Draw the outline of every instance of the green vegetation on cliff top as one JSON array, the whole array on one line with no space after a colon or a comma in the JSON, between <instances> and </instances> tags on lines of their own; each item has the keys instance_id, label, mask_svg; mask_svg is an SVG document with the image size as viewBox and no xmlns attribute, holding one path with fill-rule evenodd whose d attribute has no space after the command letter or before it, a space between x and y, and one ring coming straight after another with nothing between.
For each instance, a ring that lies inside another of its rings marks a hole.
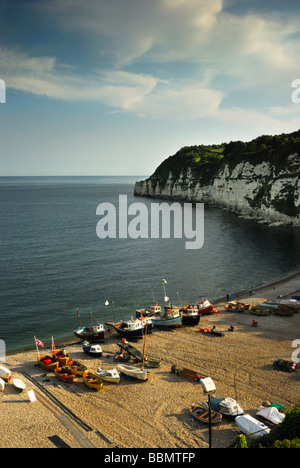
<instances>
[{"instance_id":1,"label":"green vegetation on cliff top","mask_svg":"<svg viewBox=\"0 0 300 468\"><path fill-rule=\"evenodd\" d=\"M193 178L209 182L219 170L222 164L228 163L230 167L234 167L238 162L247 161L257 164L263 161L270 161L279 173L284 164L288 156L294 153L300 154L300 130L292 133L272 136L266 135L261 136L249 142L236 141L228 143L223 143L219 145L202 145L186 146L182 148L174 155L169 157L160 164L151 177L154 182L159 181L163 186L169 176L170 171L174 180L178 179L181 173L184 175L188 169L192 170Z\"/></svg>"}]
</instances>

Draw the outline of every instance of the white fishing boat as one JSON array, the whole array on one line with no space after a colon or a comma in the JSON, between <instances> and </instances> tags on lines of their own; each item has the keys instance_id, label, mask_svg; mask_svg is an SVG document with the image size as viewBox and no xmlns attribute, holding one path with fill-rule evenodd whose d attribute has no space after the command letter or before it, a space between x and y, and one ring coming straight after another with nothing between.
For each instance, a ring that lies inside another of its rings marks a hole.
<instances>
[{"instance_id":1,"label":"white fishing boat","mask_svg":"<svg viewBox=\"0 0 300 468\"><path fill-rule=\"evenodd\" d=\"M20 379L13 379L13 384L16 389L20 392L21 392L26 389L26 384Z\"/></svg>"},{"instance_id":2,"label":"white fishing boat","mask_svg":"<svg viewBox=\"0 0 300 468\"><path fill-rule=\"evenodd\" d=\"M83 347L84 348L82 348L85 353L93 357L98 357L102 355L102 349L100 345L98 344L92 344L88 342L84 342Z\"/></svg>"},{"instance_id":3,"label":"white fishing boat","mask_svg":"<svg viewBox=\"0 0 300 468\"><path fill-rule=\"evenodd\" d=\"M0 380L0 392L4 392L5 388L5 383L3 379L1 377Z\"/></svg>"},{"instance_id":4,"label":"white fishing boat","mask_svg":"<svg viewBox=\"0 0 300 468\"><path fill-rule=\"evenodd\" d=\"M266 435L270 433L270 428L268 428L265 424L261 422L249 415L242 415L244 416L240 416L236 417L235 421L237 425L243 434L253 437L260 437Z\"/></svg>"},{"instance_id":5,"label":"white fishing boat","mask_svg":"<svg viewBox=\"0 0 300 468\"><path fill-rule=\"evenodd\" d=\"M116 383L116 384L120 382L120 375L117 370L118 369L114 368L109 370L101 370L101 368L99 366L96 371L96 374L101 380L112 383Z\"/></svg>"},{"instance_id":6,"label":"white fishing boat","mask_svg":"<svg viewBox=\"0 0 300 468\"><path fill-rule=\"evenodd\" d=\"M117 369L117 371L129 377L131 377L139 380L146 381L148 380L150 376L150 372L141 368L136 367L127 365L125 364L118 364Z\"/></svg>"},{"instance_id":7,"label":"white fishing boat","mask_svg":"<svg viewBox=\"0 0 300 468\"><path fill-rule=\"evenodd\" d=\"M126 338L127 340L134 339L142 339L145 333L145 329L147 325L147 333L152 333L153 326L151 318L146 318L142 317L141 319L133 319L116 323L110 322L106 322L106 324L115 330L122 338Z\"/></svg>"},{"instance_id":8,"label":"white fishing boat","mask_svg":"<svg viewBox=\"0 0 300 468\"><path fill-rule=\"evenodd\" d=\"M9 369L2 365L0 365L0 378L6 381L10 380L11 378L11 371Z\"/></svg>"}]
</instances>

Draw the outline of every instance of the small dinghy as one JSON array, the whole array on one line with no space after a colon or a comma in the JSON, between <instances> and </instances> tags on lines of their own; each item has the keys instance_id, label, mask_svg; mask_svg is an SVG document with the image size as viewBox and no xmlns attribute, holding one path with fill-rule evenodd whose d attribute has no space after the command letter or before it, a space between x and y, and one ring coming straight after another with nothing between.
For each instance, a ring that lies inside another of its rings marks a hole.
<instances>
[{"instance_id":1,"label":"small dinghy","mask_svg":"<svg viewBox=\"0 0 300 468\"><path fill-rule=\"evenodd\" d=\"M125 375L139 380L146 381L148 380L150 376L150 372L141 368L136 367L123 364L118 364L117 367L118 372L120 372Z\"/></svg>"},{"instance_id":2,"label":"small dinghy","mask_svg":"<svg viewBox=\"0 0 300 468\"><path fill-rule=\"evenodd\" d=\"M103 382L98 375L97 375L89 370L88 370L84 372L82 377L85 383L88 387L96 390L99 391L101 390L103 386Z\"/></svg>"},{"instance_id":3,"label":"small dinghy","mask_svg":"<svg viewBox=\"0 0 300 468\"><path fill-rule=\"evenodd\" d=\"M102 355L102 349L100 345L98 344L92 344L85 342L83 347L83 351L87 354L93 357L98 357Z\"/></svg>"},{"instance_id":4,"label":"small dinghy","mask_svg":"<svg viewBox=\"0 0 300 468\"><path fill-rule=\"evenodd\" d=\"M13 384L16 389L20 392L23 392L26 388L26 384L20 379L13 379Z\"/></svg>"},{"instance_id":5,"label":"small dinghy","mask_svg":"<svg viewBox=\"0 0 300 468\"><path fill-rule=\"evenodd\" d=\"M270 433L270 428L268 428L265 424L261 422L249 415L245 415L241 416L238 416L235 420L236 423L242 433L249 436L260 437L266 435Z\"/></svg>"},{"instance_id":6,"label":"small dinghy","mask_svg":"<svg viewBox=\"0 0 300 468\"><path fill-rule=\"evenodd\" d=\"M11 379L11 371L9 369L2 365L0 365L0 378L5 381L7 381Z\"/></svg>"},{"instance_id":7,"label":"small dinghy","mask_svg":"<svg viewBox=\"0 0 300 468\"><path fill-rule=\"evenodd\" d=\"M5 383L3 379L1 377L0 380L0 392L4 392L5 388Z\"/></svg>"},{"instance_id":8,"label":"small dinghy","mask_svg":"<svg viewBox=\"0 0 300 468\"><path fill-rule=\"evenodd\" d=\"M196 403L198 404L193 404L190 410L190 414L196 419L201 422L208 424L209 424L209 408L207 404L205 403L200 403L202 404ZM211 422L212 424L216 424L220 423L222 419L222 415L219 413L215 411L211 410Z\"/></svg>"},{"instance_id":9,"label":"small dinghy","mask_svg":"<svg viewBox=\"0 0 300 468\"><path fill-rule=\"evenodd\" d=\"M87 369L87 367L78 361L73 360L69 360L67 364L68 369L75 375L77 375L82 376L83 374Z\"/></svg>"},{"instance_id":10,"label":"small dinghy","mask_svg":"<svg viewBox=\"0 0 300 468\"><path fill-rule=\"evenodd\" d=\"M116 384L120 382L120 375L117 370L117 369L114 368L109 370L101 370L100 366L99 368L98 366L96 373L96 374L101 380L112 383L116 383Z\"/></svg>"},{"instance_id":11,"label":"small dinghy","mask_svg":"<svg viewBox=\"0 0 300 468\"><path fill-rule=\"evenodd\" d=\"M58 379L65 382L72 383L74 382L75 374L71 372L68 367L63 367L61 368L57 368L55 371L55 373Z\"/></svg>"}]
</instances>

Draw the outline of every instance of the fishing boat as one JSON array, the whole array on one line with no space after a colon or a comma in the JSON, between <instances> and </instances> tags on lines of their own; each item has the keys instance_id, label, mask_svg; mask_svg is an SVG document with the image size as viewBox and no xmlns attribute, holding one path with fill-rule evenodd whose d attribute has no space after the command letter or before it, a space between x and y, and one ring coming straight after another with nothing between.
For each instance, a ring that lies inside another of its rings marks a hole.
<instances>
[{"instance_id":1,"label":"fishing boat","mask_svg":"<svg viewBox=\"0 0 300 468\"><path fill-rule=\"evenodd\" d=\"M52 356L56 358L59 362L61 366L66 366L68 361L69 361L70 357L65 351L64 349L57 349L59 350L53 349L51 352Z\"/></svg>"},{"instance_id":2,"label":"fishing boat","mask_svg":"<svg viewBox=\"0 0 300 468\"><path fill-rule=\"evenodd\" d=\"M59 362L55 357L47 355L40 355L42 356L38 356L37 359L41 367L45 370L49 372L55 372L55 368L56 370L58 368L60 363Z\"/></svg>"},{"instance_id":3,"label":"fishing boat","mask_svg":"<svg viewBox=\"0 0 300 468\"><path fill-rule=\"evenodd\" d=\"M212 397L211 400L211 406L213 410L218 412L224 416L230 418L235 418L244 414L243 410L235 400L229 397L224 398Z\"/></svg>"},{"instance_id":4,"label":"fishing boat","mask_svg":"<svg viewBox=\"0 0 300 468\"><path fill-rule=\"evenodd\" d=\"M0 380L0 392L4 392L5 388L5 383L3 379L1 377Z\"/></svg>"},{"instance_id":5,"label":"fishing boat","mask_svg":"<svg viewBox=\"0 0 300 468\"><path fill-rule=\"evenodd\" d=\"M126 338L127 340L134 339L142 339L144 335L146 324L147 326L147 333L151 333L153 328L152 319L146 318L142 320L138 319L133 319L117 323L109 322L105 323L114 329L122 338Z\"/></svg>"},{"instance_id":6,"label":"fishing boat","mask_svg":"<svg viewBox=\"0 0 300 468\"><path fill-rule=\"evenodd\" d=\"M190 414L197 420L206 424L209 424L209 408L207 404L205 403L198 404L200 403L196 404L193 404L190 410ZM213 410L211 410L211 424L216 424L220 423L222 419L222 415L219 413Z\"/></svg>"},{"instance_id":7,"label":"fishing boat","mask_svg":"<svg viewBox=\"0 0 300 468\"><path fill-rule=\"evenodd\" d=\"M189 305L179 310L182 314L182 324L185 325L198 325L200 320L201 315L198 312L198 307L193 305Z\"/></svg>"},{"instance_id":8,"label":"fishing boat","mask_svg":"<svg viewBox=\"0 0 300 468\"><path fill-rule=\"evenodd\" d=\"M140 319L141 315L143 317L154 317L160 314L161 312L161 306L157 305L158 304L154 304L152 305L151 305L150 309L137 309L136 312L136 317Z\"/></svg>"},{"instance_id":9,"label":"fishing boat","mask_svg":"<svg viewBox=\"0 0 300 468\"><path fill-rule=\"evenodd\" d=\"M116 383L116 384L120 382L120 375L117 370L117 369L114 368L109 370L103 370L99 367L98 366L96 373L96 374L101 380L112 383Z\"/></svg>"},{"instance_id":10,"label":"fishing boat","mask_svg":"<svg viewBox=\"0 0 300 468\"><path fill-rule=\"evenodd\" d=\"M158 315L152 318L152 319L154 326L162 328L165 327L177 327L182 326L182 322L181 313L178 307L174 307L170 304L169 306L164 306L164 313Z\"/></svg>"},{"instance_id":11,"label":"fishing boat","mask_svg":"<svg viewBox=\"0 0 300 468\"><path fill-rule=\"evenodd\" d=\"M146 381L150 378L150 371L148 371L138 367L131 366L124 364L118 364L117 367L117 371L129 377L131 377L139 380Z\"/></svg>"},{"instance_id":12,"label":"fishing boat","mask_svg":"<svg viewBox=\"0 0 300 468\"><path fill-rule=\"evenodd\" d=\"M26 384L20 379L13 379L12 384L13 382L13 386L20 392L23 392L26 388Z\"/></svg>"},{"instance_id":13,"label":"fishing boat","mask_svg":"<svg viewBox=\"0 0 300 468\"><path fill-rule=\"evenodd\" d=\"M73 360L69 360L67 363L67 366L70 371L75 375L79 375L82 376L83 374L87 369L87 367L78 361Z\"/></svg>"},{"instance_id":14,"label":"fishing boat","mask_svg":"<svg viewBox=\"0 0 300 468\"><path fill-rule=\"evenodd\" d=\"M0 378L5 381L7 381L11 379L11 371L9 369L2 365L0 365Z\"/></svg>"},{"instance_id":15,"label":"fishing boat","mask_svg":"<svg viewBox=\"0 0 300 468\"><path fill-rule=\"evenodd\" d=\"M67 367L60 367L55 370L55 372L56 376L62 381L70 383L72 383L74 382L75 374Z\"/></svg>"},{"instance_id":16,"label":"fishing boat","mask_svg":"<svg viewBox=\"0 0 300 468\"><path fill-rule=\"evenodd\" d=\"M79 320L80 326L77 330L74 331L74 335L81 340L85 341L94 342L104 342L105 338L105 333L104 324L100 323L96 325L93 324L92 314L90 312L90 317L91 325L90 327L86 327L82 326L82 324L78 308L76 309Z\"/></svg>"},{"instance_id":17,"label":"fishing boat","mask_svg":"<svg viewBox=\"0 0 300 468\"><path fill-rule=\"evenodd\" d=\"M255 437L259 436L263 436L269 434L271 430L263 423L249 415L242 415L244 416L240 416L236 417L235 421L238 427L241 431L243 433L248 436L255 436Z\"/></svg>"},{"instance_id":18,"label":"fishing boat","mask_svg":"<svg viewBox=\"0 0 300 468\"><path fill-rule=\"evenodd\" d=\"M102 355L102 350L101 346L97 344L93 344L86 342L84 342L83 349L84 352L89 355L93 357L98 357Z\"/></svg>"},{"instance_id":19,"label":"fishing boat","mask_svg":"<svg viewBox=\"0 0 300 468\"><path fill-rule=\"evenodd\" d=\"M96 390L99 391L103 388L103 382L98 375L97 375L89 370L88 370L83 373L82 377L85 383L88 387Z\"/></svg>"},{"instance_id":20,"label":"fishing boat","mask_svg":"<svg viewBox=\"0 0 300 468\"><path fill-rule=\"evenodd\" d=\"M86 340L92 342L104 342L105 338L105 331L103 323L89 327L82 327L74 331L74 335L81 340Z\"/></svg>"},{"instance_id":21,"label":"fishing boat","mask_svg":"<svg viewBox=\"0 0 300 468\"><path fill-rule=\"evenodd\" d=\"M202 315L206 314L210 314L213 313L214 308L212 304L211 304L209 300L206 299L201 301L197 304L198 312L198 313Z\"/></svg>"}]
</instances>

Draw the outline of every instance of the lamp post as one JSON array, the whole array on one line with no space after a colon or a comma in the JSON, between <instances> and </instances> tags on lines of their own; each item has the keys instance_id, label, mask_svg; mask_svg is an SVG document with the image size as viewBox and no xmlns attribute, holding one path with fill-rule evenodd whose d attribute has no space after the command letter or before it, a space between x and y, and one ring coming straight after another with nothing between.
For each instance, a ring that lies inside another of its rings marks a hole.
<instances>
[{"instance_id":1,"label":"lamp post","mask_svg":"<svg viewBox=\"0 0 300 468\"><path fill-rule=\"evenodd\" d=\"M212 439L212 435L211 426L212 426L211 421L211 395L215 393L216 389L215 385L213 381L210 377L201 380L201 383L204 394L208 396L209 417L209 448L212 448L212 442L211 444Z\"/></svg>"}]
</instances>

